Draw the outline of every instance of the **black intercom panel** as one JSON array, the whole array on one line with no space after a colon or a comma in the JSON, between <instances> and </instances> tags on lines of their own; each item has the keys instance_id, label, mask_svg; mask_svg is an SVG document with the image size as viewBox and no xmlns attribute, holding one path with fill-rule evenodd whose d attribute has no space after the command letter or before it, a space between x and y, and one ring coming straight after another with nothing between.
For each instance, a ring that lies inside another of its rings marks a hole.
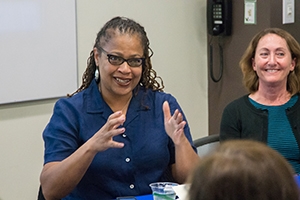
<instances>
[{"instance_id":1,"label":"black intercom panel","mask_svg":"<svg viewBox=\"0 0 300 200\"><path fill-rule=\"evenodd\" d=\"M221 35L229 35L231 34L232 22L232 0L207 0L207 26L208 32L209 34L214 36Z\"/></svg>"}]
</instances>

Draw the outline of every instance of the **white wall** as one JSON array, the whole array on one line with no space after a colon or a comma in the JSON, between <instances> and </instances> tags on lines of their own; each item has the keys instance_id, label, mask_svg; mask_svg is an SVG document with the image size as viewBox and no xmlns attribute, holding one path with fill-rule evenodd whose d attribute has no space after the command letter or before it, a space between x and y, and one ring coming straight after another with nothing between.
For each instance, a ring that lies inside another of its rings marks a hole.
<instances>
[{"instance_id":1,"label":"white wall","mask_svg":"<svg viewBox=\"0 0 300 200\"><path fill-rule=\"evenodd\" d=\"M79 80L81 84L81 77L86 65L86 60L92 48L96 34L105 22L117 15L133 18L144 26L150 40L150 45L154 52L153 67L164 80L165 91L173 94L178 100L188 119L194 139L208 134L208 117L206 41L206 1L202 0L153 0L149 1L143 0L77 0L78 40L78 48ZM39 176L43 161L43 143L41 134L51 115L55 99L6 105L0 105L0 200L29 200L36 199L39 182Z\"/></svg>"}]
</instances>

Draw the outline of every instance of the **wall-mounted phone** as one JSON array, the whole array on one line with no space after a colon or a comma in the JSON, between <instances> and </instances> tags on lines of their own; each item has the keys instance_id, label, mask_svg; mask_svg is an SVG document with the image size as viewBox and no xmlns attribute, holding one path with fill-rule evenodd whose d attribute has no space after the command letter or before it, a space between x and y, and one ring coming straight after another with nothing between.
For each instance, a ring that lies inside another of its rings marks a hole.
<instances>
[{"instance_id":1,"label":"wall-mounted phone","mask_svg":"<svg viewBox=\"0 0 300 200\"><path fill-rule=\"evenodd\" d=\"M210 35L214 35L214 36L222 34L223 35L230 35L231 33L232 19L232 1L230 0L207 0L207 26L208 32Z\"/></svg>"},{"instance_id":2,"label":"wall-mounted phone","mask_svg":"<svg viewBox=\"0 0 300 200\"><path fill-rule=\"evenodd\" d=\"M232 0L207 0L207 28L208 32L211 36L209 40L209 48L210 46L209 55L210 57L209 62L210 74L211 78L214 82L218 82L221 80L223 73L223 43L222 36L227 36L231 35L232 21ZM220 61L219 75L216 79L214 75L213 64L213 36L218 36L219 55Z\"/></svg>"}]
</instances>

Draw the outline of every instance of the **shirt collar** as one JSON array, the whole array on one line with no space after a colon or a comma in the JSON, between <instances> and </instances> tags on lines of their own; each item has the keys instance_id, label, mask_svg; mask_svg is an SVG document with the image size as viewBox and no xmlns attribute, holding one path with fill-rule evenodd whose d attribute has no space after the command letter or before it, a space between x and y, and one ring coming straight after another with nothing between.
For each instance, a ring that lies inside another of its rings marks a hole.
<instances>
[{"instance_id":1,"label":"shirt collar","mask_svg":"<svg viewBox=\"0 0 300 200\"><path fill-rule=\"evenodd\" d=\"M94 79L89 86L89 87L85 89L84 98L84 102L86 106L88 114L89 113L98 113L105 112L109 110L111 112L110 108L108 106L104 100L98 88L97 82ZM147 97L146 92L150 92L144 88L139 86L137 89L139 90L134 90L133 96L130 103L130 108L134 110L146 110L150 109L150 103L148 99L143 97Z\"/></svg>"}]
</instances>

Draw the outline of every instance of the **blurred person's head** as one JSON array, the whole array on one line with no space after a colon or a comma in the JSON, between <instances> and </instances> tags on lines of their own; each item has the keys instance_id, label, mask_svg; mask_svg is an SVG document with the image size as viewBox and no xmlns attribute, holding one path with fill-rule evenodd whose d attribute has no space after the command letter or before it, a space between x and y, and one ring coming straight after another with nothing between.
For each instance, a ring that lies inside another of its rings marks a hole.
<instances>
[{"instance_id":1,"label":"blurred person's head","mask_svg":"<svg viewBox=\"0 0 300 200\"><path fill-rule=\"evenodd\" d=\"M248 140L234 140L230 141L227 141L221 144L217 151L201 160L198 166L190 178L191 184L189 192L190 200L252 200L256 199L263 200L299 200L299 194L298 187L294 178L294 171L287 161L276 151L262 143Z\"/></svg>"}]
</instances>

